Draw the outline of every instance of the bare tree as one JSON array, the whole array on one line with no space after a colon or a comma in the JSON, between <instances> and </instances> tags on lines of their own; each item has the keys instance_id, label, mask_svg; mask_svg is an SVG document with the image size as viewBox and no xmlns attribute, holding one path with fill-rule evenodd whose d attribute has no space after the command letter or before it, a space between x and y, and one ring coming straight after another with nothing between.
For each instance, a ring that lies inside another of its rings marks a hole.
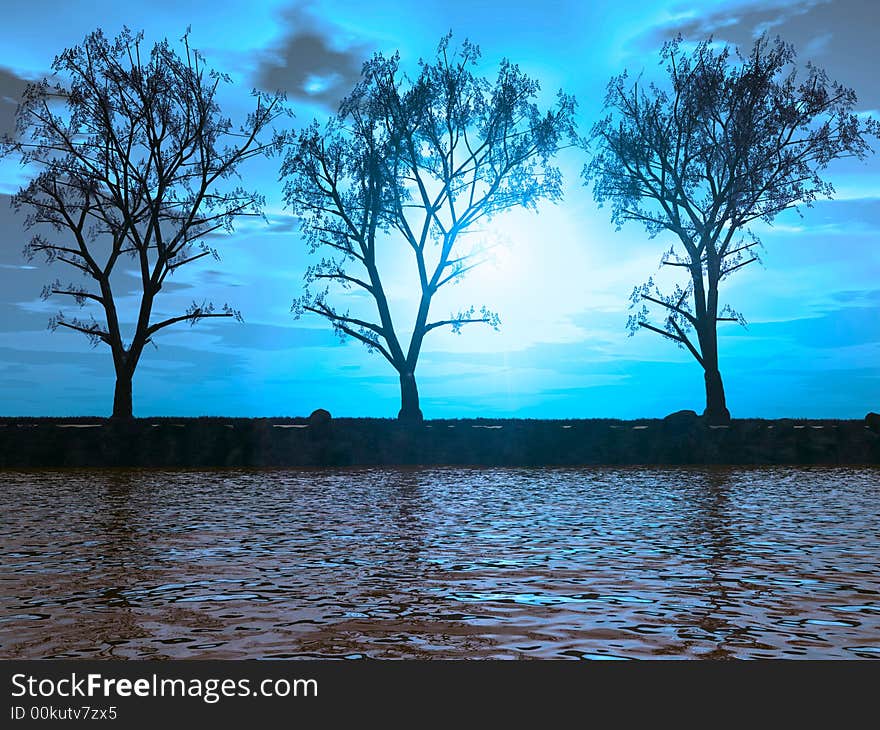
<instances>
[{"instance_id":1,"label":"bare tree","mask_svg":"<svg viewBox=\"0 0 880 730\"><path fill-rule=\"evenodd\" d=\"M680 268L687 281L665 294L650 280L633 291L632 300L636 312L629 320L631 333L641 328L651 330L687 349L704 369L707 421L721 423L730 420L718 360L717 322L745 320L728 305L719 305L719 284L758 259L759 240L747 226L756 221L771 222L779 212L833 193L833 186L819 175L833 159L848 157L864 158L870 150L864 136L877 131L875 121L862 121L854 114L855 92L829 80L824 72L808 63L804 79L798 79L793 48L778 39L771 41L765 36L757 40L748 58L725 47L718 51L709 39L690 49L679 39L664 45L660 54L670 81L666 87L629 80L626 73L610 81L606 99L608 114L594 126L590 140L595 154L583 171L599 204L611 201L613 222L619 227L626 221L641 222L651 237L670 233L674 244L662 257L661 265ZM660 326L651 323L649 306L658 308L662 318Z\"/></svg>"},{"instance_id":2,"label":"bare tree","mask_svg":"<svg viewBox=\"0 0 880 730\"><path fill-rule=\"evenodd\" d=\"M480 247L462 250L462 239L478 223L517 206L534 209L541 199L558 200L561 194L561 176L549 161L566 138L574 139L574 99L559 92L555 108L542 114L535 103L540 85L507 60L502 62L494 82L475 74L480 49L467 41L453 52L448 35L440 42L435 60L420 62L418 74L412 79L400 70L398 55L388 58L378 54L364 65L362 79L323 131L315 124L303 131L283 164L286 202L302 220L302 229L312 252L323 249L329 254L307 271L307 292L293 303L297 316L308 311L326 318L342 338L351 336L386 358L399 374L401 393L400 420L422 420L415 371L426 334L444 326L458 332L465 324L482 323L498 328L499 317L485 308L468 307L445 318L430 319L432 299L441 288L456 281L481 262ZM418 280L419 302L408 344L396 331L376 251L383 247L399 247L402 256L409 251ZM373 315L357 316L330 303L332 288L360 289L375 306Z\"/></svg>"},{"instance_id":3,"label":"bare tree","mask_svg":"<svg viewBox=\"0 0 880 730\"><path fill-rule=\"evenodd\" d=\"M218 90L230 77L205 68L203 57L183 37L181 55L165 40L148 51L142 48L142 35L125 30L111 43L99 29L87 36L81 45L65 50L53 61L53 77L28 86L18 110L16 138L6 140L6 152L17 151L25 167L37 173L13 198L13 207L28 210L25 226L39 230L24 249L28 259L42 254L49 263L62 263L82 274L81 280L68 284L58 280L44 288L43 296L64 295L83 305L95 302L103 311L103 321L58 314L49 321L52 329L61 327L85 334L95 345L105 343L111 350L116 376L113 417L132 417L132 379L145 346L158 331L180 322L194 323L208 317L241 317L229 305L217 309L209 302L195 302L183 313L153 321L154 302L168 276L183 266L217 253L207 241L214 232L230 231L237 217L259 215L263 196L228 182L243 161L281 147L279 136L262 143L258 137L284 109L280 97L255 93L255 108L239 128L223 115L217 101ZM125 334L125 321L119 311L119 278L132 261L139 281L139 300L133 332Z\"/></svg>"}]
</instances>

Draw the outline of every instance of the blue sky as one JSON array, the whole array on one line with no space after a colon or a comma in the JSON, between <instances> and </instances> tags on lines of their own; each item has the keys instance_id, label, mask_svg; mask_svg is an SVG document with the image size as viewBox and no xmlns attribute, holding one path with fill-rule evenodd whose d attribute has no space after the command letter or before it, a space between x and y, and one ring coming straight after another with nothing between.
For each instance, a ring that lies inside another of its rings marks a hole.
<instances>
[{"instance_id":1,"label":"blue sky","mask_svg":"<svg viewBox=\"0 0 880 730\"><path fill-rule=\"evenodd\" d=\"M622 70L655 72L660 44L677 33L746 44L766 29L795 44L802 61L812 60L858 92L861 112L880 110L880 83L872 50L880 7L862 0L727 1L461 2L195 2L162 0L134 8L103 0L63 2L33 0L4 7L0 36L0 126L8 127L22 83L45 73L54 55L100 25L111 36L124 24L144 32L148 41L177 38L192 25L191 43L202 50L210 65L232 74L235 84L225 93L224 107L233 118L247 112L251 87L285 88L297 127L326 114L355 81L361 63L372 51L400 52L405 65L431 54L447 29L480 44L487 74L506 56L540 79L548 100L559 87L577 96L579 129L585 134L600 111L606 82ZM586 153L567 149L557 160L565 176L565 200L532 213L514 212L495 220L489 232L496 257L436 301L437 314L486 303L503 318L499 333L475 325L459 335L439 331L429 334L417 372L425 417L656 417L681 408L703 409L702 371L688 354L646 331L629 338L625 328L631 289L656 273L664 246L631 224L618 233L579 179ZM276 160L256 162L241 170L247 183L266 191L269 224L248 222L217 244L223 260L181 270L160 297L159 310L176 313L195 298L229 302L242 311L244 323L216 320L164 331L140 362L134 385L135 415L300 415L322 406L339 416L394 416L400 406L396 372L357 342L339 343L323 320L289 314L310 258L281 199ZM764 243L761 266L750 266L728 282L722 298L744 314L749 326L721 325L720 358L733 417L859 417L880 407L880 161L837 162L827 173L837 189L836 199L778 217L775 226L756 229ZM0 413L7 415L105 415L111 410L113 374L109 353L74 333L46 330L47 317L69 303L38 298L44 283L69 274L20 257L28 235L9 209L8 197L24 182L26 171L8 160L0 163ZM395 271L390 288L392 306L406 313L417 295L404 271Z\"/></svg>"}]
</instances>

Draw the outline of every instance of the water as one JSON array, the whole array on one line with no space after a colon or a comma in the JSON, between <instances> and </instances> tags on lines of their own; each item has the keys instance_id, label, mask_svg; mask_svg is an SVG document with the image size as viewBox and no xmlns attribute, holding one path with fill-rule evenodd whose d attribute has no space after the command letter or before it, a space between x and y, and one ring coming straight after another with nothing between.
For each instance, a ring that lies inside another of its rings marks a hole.
<instances>
[{"instance_id":1,"label":"water","mask_svg":"<svg viewBox=\"0 0 880 730\"><path fill-rule=\"evenodd\" d=\"M868 468L810 469L448 469L410 470L283 471L41 472L0 474L4 498L0 536L0 658L176 658L574 658L695 657L880 658L880 470Z\"/></svg>"}]
</instances>

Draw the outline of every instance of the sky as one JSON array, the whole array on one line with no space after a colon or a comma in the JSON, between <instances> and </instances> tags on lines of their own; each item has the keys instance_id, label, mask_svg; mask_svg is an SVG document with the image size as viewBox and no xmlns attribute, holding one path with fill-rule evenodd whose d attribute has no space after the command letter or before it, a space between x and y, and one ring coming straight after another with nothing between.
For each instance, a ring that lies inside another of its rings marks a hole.
<instances>
[{"instance_id":1,"label":"sky","mask_svg":"<svg viewBox=\"0 0 880 730\"><path fill-rule=\"evenodd\" d=\"M373 52L400 53L405 67L431 54L446 31L481 45L483 72L491 76L505 56L540 81L545 102L560 88L577 96L579 132L586 134L600 113L607 80L624 70L656 74L660 45L680 32L689 41L709 37L747 47L764 30L795 44L801 62L812 61L857 92L859 112L879 113L880 82L872 49L880 5L862 0L553 1L481 0L334 2L160 0L127 6L114 0L35 0L4 4L0 26L0 133L9 130L23 85L48 72L53 56L99 26L112 37L124 26L143 31L147 42L178 39L186 29L211 66L230 74L234 82L223 93L223 110L236 120L248 112L251 89L284 90L295 116L284 123L295 129L330 114L357 80L361 65ZM501 315L500 331L473 324L459 335L439 330L429 334L416 372L425 417L619 418L658 417L680 409L704 409L703 371L687 352L647 331L629 337L626 328L631 290L656 273L667 242L649 239L636 223L617 231L579 176L588 154L568 148L556 160L564 176L564 200L533 212L514 211L494 219L486 235L495 245L492 259L436 300L433 311L440 315L482 303ZM160 295L156 314L180 312L194 299L229 303L241 311L244 321L211 320L164 330L142 357L134 381L134 415L293 416L324 407L336 416L394 417L399 409L398 377L385 360L354 341L341 343L322 318L290 314L311 259L291 213L283 206L277 159L248 162L242 180L265 193L267 221L248 221L214 242L222 258L182 268ZM833 163L826 174L836 188L834 199L780 215L773 225L754 228L764 244L760 264L748 267L726 282L721 299L745 315L748 325L720 324L719 351L729 407L734 417L859 418L880 406L880 158ZM28 170L6 159L0 163L0 415L108 415L112 406L113 368L107 347L94 348L78 333L47 330L48 317L59 310L80 315L68 301L39 299L44 284L70 273L20 254L29 237L8 199L27 180ZM417 295L412 278L396 266L387 286L394 311L410 312ZM134 276L121 308L136 302Z\"/></svg>"}]
</instances>

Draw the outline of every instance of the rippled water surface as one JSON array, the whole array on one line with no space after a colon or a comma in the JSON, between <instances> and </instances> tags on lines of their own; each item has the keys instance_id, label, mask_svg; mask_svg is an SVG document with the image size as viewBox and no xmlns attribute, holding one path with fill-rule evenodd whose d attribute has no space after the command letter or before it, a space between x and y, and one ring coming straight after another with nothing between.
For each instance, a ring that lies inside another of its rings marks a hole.
<instances>
[{"instance_id":1,"label":"rippled water surface","mask_svg":"<svg viewBox=\"0 0 880 730\"><path fill-rule=\"evenodd\" d=\"M295 657L520 658L745 657L880 658L880 469L775 469L691 470L653 469L472 469L307 471L41 472L0 474L3 492L0 577L0 657L9 658L68 657L114 658L291 658Z\"/></svg>"}]
</instances>

